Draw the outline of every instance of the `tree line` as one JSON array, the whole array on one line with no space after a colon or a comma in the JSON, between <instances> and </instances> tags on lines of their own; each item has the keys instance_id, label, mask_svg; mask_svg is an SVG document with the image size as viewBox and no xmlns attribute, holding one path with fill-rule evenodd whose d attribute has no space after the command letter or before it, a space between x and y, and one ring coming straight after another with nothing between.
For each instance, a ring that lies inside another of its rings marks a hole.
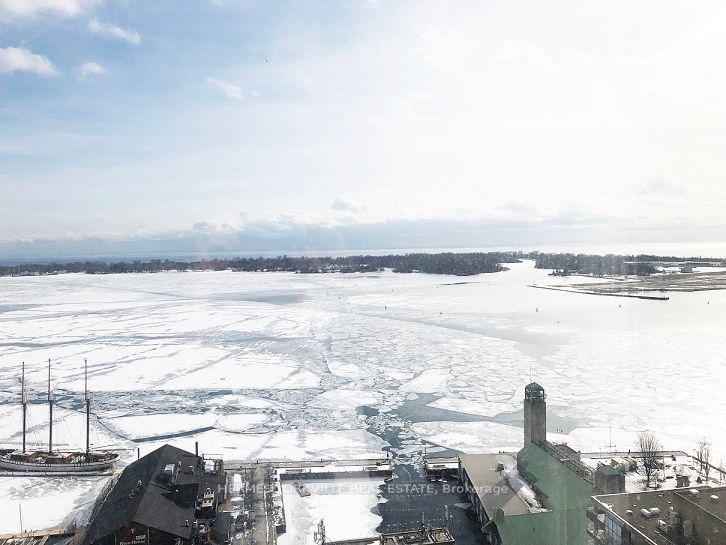
<instances>
[{"instance_id":1,"label":"tree line","mask_svg":"<svg viewBox=\"0 0 726 545\"><path fill-rule=\"evenodd\" d=\"M419 253L330 257L281 256L275 257L240 257L228 259L204 259L191 261L154 259L150 260L116 261L92 260L50 263L30 263L10 265L0 265L0 276L19 276L70 273L103 274L132 273L154 273L170 271L216 271L225 270L259 272L270 271L304 273L334 273L375 272L389 269L399 273L421 273L466 276L504 271L507 263L515 263L525 259L534 261L536 268L552 270L555 275L581 274L597 276L612 275L647 275L656 272L656 264L689 262L694 265L708 265L724 261L719 259L690 258L686 259L672 256L640 255L604 255L528 252L471 252Z\"/></svg>"},{"instance_id":2,"label":"tree line","mask_svg":"<svg viewBox=\"0 0 726 545\"><path fill-rule=\"evenodd\" d=\"M144 261L139 260L114 262L97 260L91 260L57 263L31 263L0 266L0 276L46 275L68 273L103 274L134 273L154 273L170 271L218 271L225 270L258 272L333 273L373 272L389 269L401 273L449 274L463 276L497 272L507 269L501 264L519 262L521 254L514 252L442 253L435 254L417 253L379 256L365 255L338 257L294 257L290 256L268 257L251 257L227 259L206 259L191 261L165 260L155 259Z\"/></svg>"},{"instance_id":3,"label":"tree line","mask_svg":"<svg viewBox=\"0 0 726 545\"><path fill-rule=\"evenodd\" d=\"M657 272L656 264L664 263L689 263L693 265L702 265L706 266L723 261L719 259L686 258L671 256L661 256L645 254L631 255L600 255L561 253L556 254L534 252L527 255L529 259L534 259L536 268L545 269L551 269L555 275L583 274L596 276L615 275L635 275L644 276Z\"/></svg>"}]
</instances>

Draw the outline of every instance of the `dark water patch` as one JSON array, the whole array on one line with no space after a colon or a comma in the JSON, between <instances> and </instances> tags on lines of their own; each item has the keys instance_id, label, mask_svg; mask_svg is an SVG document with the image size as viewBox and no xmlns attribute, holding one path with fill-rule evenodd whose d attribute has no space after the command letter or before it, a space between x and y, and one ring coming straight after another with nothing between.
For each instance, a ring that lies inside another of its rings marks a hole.
<instances>
[{"instance_id":1,"label":"dark water patch","mask_svg":"<svg viewBox=\"0 0 726 545\"><path fill-rule=\"evenodd\" d=\"M414 530L420 527L423 518L425 524L440 527L444 526L444 517L447 507L449 516L448 527L457 543L468 544L483 543L483 537L475 518L468 515L467 510L456 507L456 504L463 504L465 500L461 494L458 480L448 480L444 482L428 482L419 469L410 464L399 464L394 467L394 478L381 487L381 494L387 501L377 505L378 514L384 519L375 531L385 533Z\"/></svg>"},{"instance_id":2,"label":"dark water patch","mask_svg":"<svg viewBox=\"0 0 726 545\"><path fill-rule=\"evenodd\" d=\"M456 479L443 482L431 482L427 480L421 468L407 461L408 456L397 454L397 449L403 446L403 440L400 436L403 428L396 426L387 426L383 428L371 426L367 430L379 437L390 445L382 448L393 461L393 477L389 479L380 487L381 495L387 501L378 504L370 511L382 517L382 522L375 531L383 533L414 530L420 528L422 513L426 524L439 527L444 526L444 514L447 507L450 517L448 526L457 543L468 544L483 543L483 536L479 530L476 518L469 516L467 510L455 506L465 503ZM375 408L363 406L358 408L358 413L376 417L380 414ZM437 450L435 456L456 456L461 452L451 449ZM429 402L436 397L428 395L424 401ZM439 447L433 443L423 442L424 445Z\"/></svg>"},{"instance_id":3,"label":"dark water patch","mask_svg":"<svg viewBox=\"0 0 726 545\"><path fill-rule=\"evenodd\" d=\"M491 421L491 418L477 415L436 408L427 405L441 397L430 394L418 394L418 399L407 400L398 408L391 413L405 421L416 423L423 422L448 421L466 422Z\"/></svg>"},{"instance_id":4,"label":"dark water patch","mask_svg":"<svg viewBox=\"0 0 726 545\"><path fill-rule=\"evenodd\" d=\"M551 406L547 411L547 431L554 433L569 433L576 428L588 425L588 420L583 418L575 418L559 415L555 412L556 408ZM500 413L491 418L490 421L518 427L523 427L523 408L516 411Z\"/></svg>"},{"instance_id":5,"label":"dark water patch","mask_svg":"<svg viewBox=\"0 0 726 545\"><path fill-rule=\"evenodd\" d=\"M367 417L376 416L380 414L379 410L373 407L367 406L360 406L356 408L356 414L363 415Z\"/></svg>"},{"instance_id":6,"label":"dark water patch","mask_svg":"<svg viewBox=\"0 0 726 545\"><path fill-rule=\"evenodd\" d=\"M0 304L0 314L8 312L11 312L25 310L41 306L36 304Z\"/></svg>"},{"instance_id":7,"label":"dark water patch","mask_svg":"<svg viewBox=\"0 0 726 545\"><path fill-rule=\"evenodd\" d=\"M265 303L277 305L289 305L299 303L306 299L305 295L300 292L268 293L270 292L234 292L230 293L213 294L209 300L236 301L243 301Z\"/></svg>"},{"instance_id":8,"label":"dark water patch","mask_svg":"<svg viewBox=\"0 0 726 545\"><path fill-rule=\"evenodd\" d=\"M405 401L400 407L392 411L392 414L405 421L416 423L423 422L491 422L519 427L523 427L523 409L511 412L505 412L492 416L486 416L435 408L427 405L441 397L430 394L419 394L418 399ZM583 418L575 418L558 415L556 411L556 407L550 406L547 412L547 432L570 433L573 429L587 425L588 420Z\"/></svg>"},{"instance_id":9,"label":"dark water patch","mask_svg":"<svg viewBox=\"0 0 726 545\"><path fill-rule=\"evenodd\" d=\"M163 440L173 439L183 437L191 436L213 430L215 426L209 426L205 427L199 428L193 430L153 436L146 437L133 439L125 438L137 443L143 443L156 441Z\"/></svg>"}]
</instances>

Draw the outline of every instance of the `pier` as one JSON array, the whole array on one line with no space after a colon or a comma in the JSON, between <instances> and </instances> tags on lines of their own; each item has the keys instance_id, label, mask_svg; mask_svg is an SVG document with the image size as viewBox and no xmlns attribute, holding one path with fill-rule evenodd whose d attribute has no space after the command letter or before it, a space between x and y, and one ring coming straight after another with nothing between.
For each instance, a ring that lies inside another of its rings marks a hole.
<instances>
[{"instance_id":1,"label":"pier","mask_svg":"<svg viewBox=\"0 0 726 545\"><path fill-rule=\"evenodd\" d=\"M328 459L293 461L288 460L276 461L226 461L224 468L228 501L220 508L232 515L237 536L232 540L232 544L276 545L278 534L286 531L284 500L282 493L282 481L293 481L296 492L305 498L311 494L304 483L304 479L330 479L354 477L373 477L386 478L392 476L392 464L389 458L373 458L369 459L342 460ZM379 539L375 537L370 540L364 539L365 545Z\"/></svg>"},{"instance_id":2,"label":"pier","mask_svg":"<svg viewBox=\"0 0 726 545\"><path fill-rule=\"evenodd\" d=\"M76 534L76 530L68 528L60 528L58 529L35 531L27 531L8 534L0 534L0 545L67 545Z\"/></svg>"},{"instance_id":3,"label":"pier","mask_svg":"<svg viewBox=\"0 0 726 545\"><path fill-rule=\"evenodd\" d=\"M598 291L591 289L576 289L572 287L550 286L544 286L533 284L529 284L527 287L557 291L580 294L591 295L617 297L646 300L665 301L669 301L669 296L649 295L645 294L616 292Z\"/></svg>"},{"instance_id":4,"label":"pier","mask_svg":"<svg viewBox=\"0 0 726 545\"><path fill-rule=\"evenodd\" d=\"M371 459L347 460L337 460L329 459L298 461L245 462L239 461L225 462L225 473L236 473L242 470L253 469L261 465L273 468L282 480L299 479L303 477L314 478L336 478L360 476L373 477L389 477L392 473L392 464L390 459L384 458L375 458Z\"/></svg>"}]
</instances>

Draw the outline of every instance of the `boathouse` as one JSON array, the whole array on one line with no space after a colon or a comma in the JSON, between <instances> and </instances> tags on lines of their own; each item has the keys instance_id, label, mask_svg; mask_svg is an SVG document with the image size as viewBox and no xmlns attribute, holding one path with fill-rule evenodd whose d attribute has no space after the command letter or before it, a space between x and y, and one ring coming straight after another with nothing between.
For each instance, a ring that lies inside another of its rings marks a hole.
<instances>
[{"instance_id":1,"label":"boathouse","mask_svg":"<svg viewBox=\"0 0 726 545\"><path fill-rule=\"evenodd\" d=\"M215 516L217 505L223 500L224 480L221 464L210 464L200 456L169 445L165 445L127 466L93 515L88 526L74 542L78 545L178 545L190 544L197 535L208 527L204 521Z\"/></svg>"}]
</instances>

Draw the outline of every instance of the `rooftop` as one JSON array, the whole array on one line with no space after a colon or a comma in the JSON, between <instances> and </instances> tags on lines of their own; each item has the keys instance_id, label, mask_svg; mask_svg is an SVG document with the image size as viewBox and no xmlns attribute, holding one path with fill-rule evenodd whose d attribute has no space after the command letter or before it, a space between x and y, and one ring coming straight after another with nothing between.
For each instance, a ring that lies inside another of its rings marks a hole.
<instances>
[{"instance_id":1,"label":"rooftop","mask_svg":"<svg viewBox=\"0 0 726 545\"><path fill-rule=\"evenodd\" d=\"M531 513L532 509L528 503L515 490L505 476L506 472L497 469L500 464L504 467L515 467L516 463L511 455L501 454L471 454L459 456L460 464L466 472L480 500L491 517L497 508L501 508L506 516Z\"/></svg>"},{"instance_id":2,"label":"rooftop","mask_svg":"<svg viewBox=\"0 0 726 545\"><path fill-rule=\"evenodd\" d=\"M657 482L660 491L678 488L679 476L689 477L689 486L697 486L709 484L714 486L718 485L719 474L715 471L710 474L709 483L705 482L705 476L701 473L702 482L698 482L699 474L699 466L697 462L694 464L693 458L684 452L680 451L665 451L659 459L663 461L663 467L655 473L652 479ZM632 461L639 466L643 463L638 452L588 453L582 452L581 457L582 463L594 471L600 466L605 465L618 469L625 474L625 491L636 493L645 490L645 476L642 471L629 467Z\"/></svg>"},{"instance_id":3,"label":"rooftop","mask_svg":"<svg viewBox=\"0 0 726 545\"><path fill-rule=\"evenodd\" d=\"M674 492L679 496L683 501L688 502L700 509L714 516L726 525L726 486L720 487L709 487L703 488L703 492L697 495L689 493L690 489L679 489ZM710 499L714 495L718 497L718 501L715 502Z\"/></svg>"},{"instance_id":4,"label":"rooftop","mask_svg":"<svg viewBox=\"0 0 726 545\"><path fill-rule=\"evenodd\" d=\"M658 545L674 545L674 541L658 531L659 520L668 520L670 507L679 512L679 502L684 501L694 503L697 507L714 515L726 523L726 507L722 501L713 504L709 499L711 495L717 495L726 499L726 487L717 488L705 486L700 486L687 489L657 490L597 496L593 498L602 508L613 513L653 542ZM659 509L655 513L648 517L641 515L641 509L649 510L652 514L654 509ZM697 497L690 491L699 490Z\"/></svg>"},{"instance_id":5,"label":"rooftop","mask_svg":"<svg viewBox=\"0 0 726 545\"><path fill-rule=\"evenodd\" d=\"M126 467L91 521L82 540L83 545L92 543L132 521L164 531L175 536L188 539L191 535L196 503L200 486L210 484L214 476L205 475L202 458L193 454L169 445L164 445Z\"/></svg>"},{"instance_id":6,"label":"rooftop","mask_svg":"<svg viewBox=\"0 0 726 545\"><path fill-rule=\"evenodd\" d=\"M592 469L582 462L579 453L567 445L563 444L556 444L545 440L538 443L537 444L542 450L567 467L589 483L594 484L594 478Z\"/></svg>"}]
</instances>

